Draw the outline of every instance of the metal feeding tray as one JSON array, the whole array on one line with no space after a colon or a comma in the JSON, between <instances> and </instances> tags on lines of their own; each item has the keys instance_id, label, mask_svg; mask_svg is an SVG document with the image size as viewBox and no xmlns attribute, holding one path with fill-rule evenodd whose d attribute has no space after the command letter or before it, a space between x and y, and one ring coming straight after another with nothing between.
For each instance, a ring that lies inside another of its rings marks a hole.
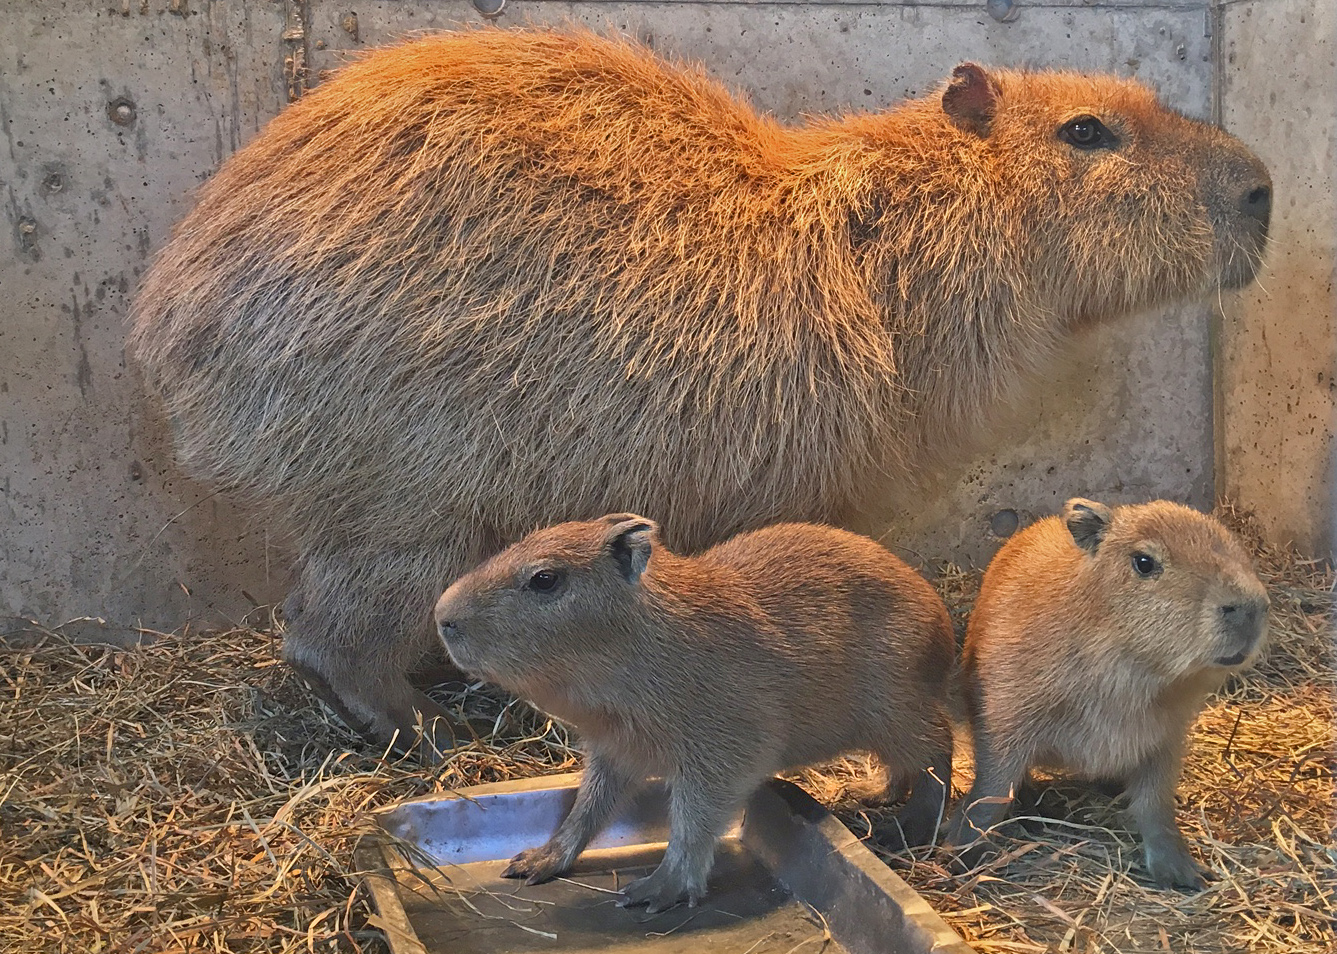
<instances>
[{"instance_id":1,"label":"metal feeding tray","mask_svg":"<svg viewBox=\"0 0 1337 954\"><path fill-rule=\"evenodd\" d=\"M657 866L667 839L666 798L662 785L646 788L586 850L567 877L534 887L499 877L507 858L547 840L573 803L580 776L564 775L473 787L450 795L410 800L377 813L384 834L363 840L355 854L394 954L496 954L533 951L590 954L717 952L732 954L971 954L972 949L909 887L817 802L791 783L772 779L752 796L739 823L720 841L706 899L696 908L681 906L657 915L615 906L617 889Z\"/></svg>"}]
</instances>

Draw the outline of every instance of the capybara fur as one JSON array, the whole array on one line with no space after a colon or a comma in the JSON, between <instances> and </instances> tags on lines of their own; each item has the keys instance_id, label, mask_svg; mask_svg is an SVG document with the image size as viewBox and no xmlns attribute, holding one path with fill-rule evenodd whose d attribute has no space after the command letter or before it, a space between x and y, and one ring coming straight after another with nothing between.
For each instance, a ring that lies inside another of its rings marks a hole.
<instances>
[{"instance_id":1,"label":"capybara fur","mask_svg":"<svg viewBox=\"0 0 1337 954\"><path fill-rule=\"evenodd\" d=\"M861 749L878 755L892 789L913 785L900 822L907 842L928 842L937 828L950 782L952 739L948 702L956 645L948 612L932 586L895 556L869 538L825 526L786 523L744 533L693 557L674 554L663 544L654 521L624 513L538 530L452 584L436 603L435 616L444 645L457 665L528 699L578 728L587 746L588 763L573 809L547 844L518 854L505 873L537 883L566 871L624 798L650 776L664 778L670 790L670 838L663 862L650 876L625 887L624 902L657 910L703 897L718 836L757 786L778 771Z\"/></svg>"},{"instance_id":2,"label":"capybara fur","mask_svg":"<svg viewBox=\"0 0 1337 954\"><path fill-rule=\"evenodd\" d=\"M535 527L631 508L665 523L673 546L692 553L744 530L787 519L851 525L910 475L985 432L984 412L1050 361L1075 328L1250 281L1265 244L1270 195L1265 168L1229 134L1166 109L1145 86L1111 77L958 68L945 90L887 111L781 125L694 68L670 64L631 42L580 33L488 29L436 35L369 53L287 109L217 171L146 275L133 307L131 349L166 402L180 462L240 496L295 539L300 573L289 601L285 654L349 720L383 738L439 711L404 676L434 647L430 606L447 582Z\"/></svg>"},{"instance_id":3,"label":"capybara fur","mask_svg":"<svg viewBox=\"0 0 1337 954\"><path fill-rule=\"evenodd\" d=\"M981 837L1006 816L1011 797L1026 784L1030 767L1046 766L1092 780L1124 786L1142 840L1147 870L1160 887L1202 887L1203 878L1176 823L1174 795L1189 730L1206 699L1232 673L1253 663L1265 640L1269 600L1245 549L1218 520L1167 500L1111 509L1090 500L1068 500L1063 515L1044 518L1010 539L990 563L968 625L962 663L962 682L975 742L976 778L956 817L952 839L978 857L988 845Z\"/></svg>"}]
</instances>

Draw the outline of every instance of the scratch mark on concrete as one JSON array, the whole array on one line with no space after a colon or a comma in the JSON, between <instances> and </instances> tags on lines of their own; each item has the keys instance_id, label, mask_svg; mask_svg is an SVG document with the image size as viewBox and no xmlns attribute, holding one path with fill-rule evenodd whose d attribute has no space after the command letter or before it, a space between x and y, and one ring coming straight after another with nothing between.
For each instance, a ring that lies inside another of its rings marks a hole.
<instances>
[{"instance_id":1,"label":"scratch mark on concrete","mask_svg":"<svg viewBox=\"0 0 1337 954\"><path fill-rule=\"evenodd\" d=\"M230 152L235 153L240 147L239 129L241 116L241 112L238 71L236 57L230 45L225 47L226 66L230 90L231 120L229 124L230 144Z\"/></svg>"},{"instance_id":2,"label":"scratch mark on concrete","mask_svg":"<svg viewBox=\"0 0 1337 954\"><path fill-rule=\"evenodd\" d=\"M86 399L92 382L92 373L87 351L87 344L83 329L83 311L79 304L77 289L71 289L72 311L75 339L79 352L79 361L76 373L76 378L82 397Z\"/></svg>"},{"instance_id":3,"label":"scratch mark on concrete","mask_svg":"<svg viewBox=\"0 0 1337 954\"><path fill-rule=\"evenodd\" d=\"M11 184L6 183L6 190L8 198L9 213L9 220L17 229L17 224L21 214L13 188Z\"/></svg>"},{"instance_id":4,"label":"scratch mark on concrete","mask_svg":"<svg viewBox=\"0 0 1337 954\"><path fill-rule=\"evenodd\" d=\"M5 98L0 98L0 127L3 131L8 144L8 150L11 161L17 166L18 162L14 138L7 106Z\"/></svg>"}]
</instances>

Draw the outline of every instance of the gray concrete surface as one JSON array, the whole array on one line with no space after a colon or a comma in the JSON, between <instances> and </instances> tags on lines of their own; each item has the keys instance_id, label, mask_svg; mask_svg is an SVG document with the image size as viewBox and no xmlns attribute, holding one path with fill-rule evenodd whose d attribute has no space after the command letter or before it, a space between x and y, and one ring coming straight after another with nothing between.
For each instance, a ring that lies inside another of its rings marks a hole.
<instances>
[{"instance_id":1,"label":"gray concrete surface","mask_svg":"<svg viewBox=\"0 0 1337 954\"><path fill-rule=\"evenodd\" d=\"M287 569L284 543L239 507L176 472L162 422L123 355L125 309L139 273L189 204L191 189L281 107L306 65L314 82L356 50L405 35L481 19L471 4L457 0L396 0L352 5L316 0L112 0L95 9L37 0L8 12L0 40L0 193L5 215L0 270L0 616L29 617L50 625L81 616L103 617L117 626L165 628L230 621L283 593ZM514 2L501 14L500 24L567 19L637 34L660 49L694 58L783 118L808 111L879 107L925 91L967 57L1001 65L1058 65L1138 75L1188 114L1208 116L1217 82L1206 2L1068 1L1023 5L1017 21L999 25L977 4L921 2L903 4ZM1007 431L1000 452L972 463L930 511L891 500L869 525L898 524L889 541L914 558L985 561L998 542L988 529L1015 511L1023 523L1077 492L1119 502L1157 495L1207 505L1214 488L1211 325L1215 303L1201 303L1094 334L1066 376L1045 383ZM1241 72L1233 86L1248 89L1253 79Z\"/></svg>"},{"instance_id":2,"label":"gray concrete surface","mask_svg":"<svg viewBox=\"0 0 1337 954\"><path fill-rule=\"evenodd\" d=\"M285 103L276 54L284 18L275 3L185 4L113 0L91 5L48 2L7 5L0 36L0 194L4 217L0 246L0 616L28 616L48 625L83 616L102 617L120 626L176 627L192 617L234 618L250 604L244 593L269 598L283 563L267 560L265 529L174 471L161 424L123 355L125 309L147 259L189 205L190 191Z\"/></svg>"},{"instance_id":3,"label":"gray concrete surface","mask_svg":"<svg viewBox=\"0 0 1337 954\"><path fill-rule=\"evenodd\" d=\"M1329 509L1333 493L1330 463L1337 382L1337 326L1334 282L1337 277L1337 199L1334 192L1334 166L1337 159L1337 5L1330 0L1244 0L1222 7L1221 109L1224 126L1253 143L1271 169L1276 187L1271 252L1258 285L1227 303L1219 351L1217 446L1221 489L1258 513L1273 538L1293 541L1306 553L1333 554L1334 545Z\"/></svg>"}]
</instances>

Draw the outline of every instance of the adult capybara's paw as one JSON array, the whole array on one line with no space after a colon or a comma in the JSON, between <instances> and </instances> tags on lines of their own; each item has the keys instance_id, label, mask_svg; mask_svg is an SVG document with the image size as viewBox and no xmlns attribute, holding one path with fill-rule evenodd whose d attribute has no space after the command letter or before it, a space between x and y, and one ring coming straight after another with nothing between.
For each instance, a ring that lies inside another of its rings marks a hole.
<instances>
[{"instance_id":1,"label":"adult capybara's paw","mask_svg":"<svg viewBox=\"0 0 1337 954\"><path fill-rule=\"evenodd\" d=\"M1160 888L1198 891L1206 887L1209 876L1194 860L1185 848L1178 846L1170 847L1146 846L1146 863L1149 874Z\"/></svg>"},{"instance_id":2,"label":"adult capybara's paw","mask_svg":"<svg viewBox=\"0 0 1337 954\"><path fill-rule=\"evenodd\" d=\"M685 901L691 906L695 906L705 895L704 885L696 886L688 884L685 880L665 872L662 866L649 876L630 883L622 890L622 897L618 903L621 907L645 906L648 913L653 914L668 910Z\"/></svg>"},{"instance_id":3,"label":"adult capybara's paw","mask_svg":"<svg viewBox=\"0 0 1337 954\"><path fill-rule=\"evenodd\" d=\"M525 850L514 857L502 874L502 878L524 878L529 885L538 884L549 880L565 872L571 865L560 845L550 842L542 846Z\"/></svg>"}]
</instances>

